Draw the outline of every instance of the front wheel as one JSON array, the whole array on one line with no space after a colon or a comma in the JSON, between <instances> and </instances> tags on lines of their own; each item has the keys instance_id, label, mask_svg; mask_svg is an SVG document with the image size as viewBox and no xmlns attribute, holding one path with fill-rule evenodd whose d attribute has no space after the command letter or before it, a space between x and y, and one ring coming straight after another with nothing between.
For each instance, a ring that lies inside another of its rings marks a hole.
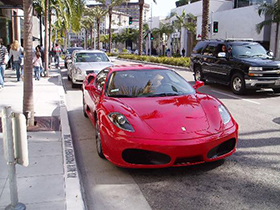
<instances>
[{"instance_id":1,"label":"front wheel","mask_svg":"<svg viewBox=\"0 0 280 210\"><path fill-rule=\"evenodd\" d=\"M84 97L83 95L83 113L86 118L88 118L88 116L86 112L85 105L86 107Z\"/></svg>"},{"instance_id":2,"label":"front wheel","mask_svg":"<svg viewBox=\"0 0 280 210\"><path fill-rule=\"evenodd\" d=\"M231 88L233 92L234 93L240 95L244 94L246 90L244 76L240 73L236 73L232 76L231 81Z\"/></svg>"},{"instance_id":3,"label":"front wheel","mask_svg":"<svg viewBox=\"0 0 280 210\"><path fill-rule=\"evenodd\" d=\"M97 152L100 158L105 159L105 155L104 157L101 141L101 138L100 133L98 120L96 120L96 131L95 129L96 133L96 146Z\"/></svg>"},{"instance_id":4,"label":"front wheel","mask_svg":"<svg viewBox=\"0 0 280 210\"><path fill-rule=\"evenodd\" d=\"M200 66L196 66L198 67L195 67L194 73L194 77L195 81L201 81L205 82L205 80L203 76L202 71Z\"/></svg>"}]
</instances>

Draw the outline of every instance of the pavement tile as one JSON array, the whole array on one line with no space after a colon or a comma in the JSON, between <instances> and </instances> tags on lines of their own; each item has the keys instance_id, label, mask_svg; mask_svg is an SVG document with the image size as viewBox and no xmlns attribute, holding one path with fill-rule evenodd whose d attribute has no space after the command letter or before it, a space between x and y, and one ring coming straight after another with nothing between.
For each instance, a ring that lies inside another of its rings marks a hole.
<instances>
[{"instance_id":1,"label":"pavement tile","mask_svg":"<svg viewBox=\"0 0 280 210\"><path fill-rule=\"evenodd\" d=\"M29 147L28 145L29 151L29 157L48 155L61 155L62 147L61 142L59 141L46 142L44 141L40 142L36 141L29 141Z\"/></svg>"},{"instance_id":2,"label":"pavement tile","mask_svg":"<svg viewBox=\"0 0 280 210\"><path fill-rule=\"evenodd\" d=\"M29 210L64 210L66 209L65 202L66 201L58 201L56 202L43 203L35 204L30 204L26 205L26 208Z\"/></svg>"},{"instance_id":3,"label":"pavement tile","mask_svg":"<svg viewBox=\"0 0 280 210\"><path fill-rule=\"evenodd\" d=\"M34 177L18 178L17 180L18 188L19 202L24 203L25 205L37 203L59 202L65 200L64 179L63 175L53 175L49 176L40 176ZM2 196L0 200L0 206L8 206L10 199L10 192L8 184L7 184L4 189ZM49 208L52 209L54 208Z\"/></svg>"},{"instance_id":4,"label":"pavement tile","mask_svg":"<svg viewBox=\"0 0 280 210\"><path fill-rule=\"evenodd\" d=\"M62 140L60 134L61 136L61 132L53 131L47 131L43 132L42 131L38 132L29 132L27 133L28 137L28 141L31 142L55 142L53 141L61 142Z\"/></svg>"},{"instance_id":5,"label":"pavement tile","mask_svg":"<svg viewBox=\"0 0 280 210\"><path fill-rule=\"evenodd\" d=\"M61 167L63 163L62 157L61 153L60 155L51 156L33 157L35 156L29 157L29 165L28 167L24 167L18 164L16 168L17 172L17 177L31 177L35 176L52 175L56 175L60 174L63 175L63 168Z\"/></svg>"},{"instance_id":6,"label":"pavement tile","mask_svg":"<svg viewBox=\"0 0 280 210\"><path fill-rule=\"evenodd\" d=\"M7 178L4 179L0 178L0 199L1 201L1 197L4 190L6 184L8 183Z\"/></svg>"}]
</instances>

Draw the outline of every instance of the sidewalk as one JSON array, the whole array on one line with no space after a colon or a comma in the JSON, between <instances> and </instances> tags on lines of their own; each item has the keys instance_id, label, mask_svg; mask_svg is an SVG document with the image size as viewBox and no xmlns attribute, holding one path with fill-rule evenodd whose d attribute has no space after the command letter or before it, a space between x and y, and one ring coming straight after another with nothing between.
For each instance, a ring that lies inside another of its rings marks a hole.
<instances>
[{"instance_id":1,"label":"sidewalk","mask_svg":"<svg viewBox=\"0 0 280 210\"><path fill-rule=\"evenodd\" d=\"M83 200L81 196L81 187L74 152L65 102L65 95L58 69L50 69L49 74L49 78L43 78L39 81L33 80L34 88L34 101L35 119L38 125L28 132L29 154L29 167L24 167L20 165L16 165L19 202L25 204L28 210L81 210L85 209ZM16 82L16 72L10 69L5 71L5 87L0 92L0 110L2 113L2 107L7 106L11 106L12 111L21 113L23 105L23 81ZM7 168L3 153L3 149L2 132L0 135L0 210L4 210L10 203L9 185Z\"/></svg>"}]
</instances>

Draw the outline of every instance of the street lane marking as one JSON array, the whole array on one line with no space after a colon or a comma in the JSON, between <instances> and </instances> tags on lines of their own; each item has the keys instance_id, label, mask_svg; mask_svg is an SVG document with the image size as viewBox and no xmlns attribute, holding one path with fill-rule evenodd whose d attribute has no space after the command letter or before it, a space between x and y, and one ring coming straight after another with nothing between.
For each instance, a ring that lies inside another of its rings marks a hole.
<instances>
[{"instance_id":1,"label":"street lane marking","mask_svg":"<svg viewBox=\"0 0 280 210\"><path fill-rule=\"evenodd\" d=\"M238 99L240 99L247 102L253 103L259 105L260 105L260 103L249 99L244 99L237 96L232 95L224 93L219 91L213 90L210 91L215 92L219 94L226 95L226 96Z\"/></svg>"}]
</instances>

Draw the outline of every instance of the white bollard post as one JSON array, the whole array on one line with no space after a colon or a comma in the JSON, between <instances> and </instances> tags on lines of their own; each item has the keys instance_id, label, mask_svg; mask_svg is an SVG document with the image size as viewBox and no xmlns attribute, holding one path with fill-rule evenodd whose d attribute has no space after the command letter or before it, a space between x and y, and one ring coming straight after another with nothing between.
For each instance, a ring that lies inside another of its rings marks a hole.
<instances>
[{"instance_id":1,"label":"white bollard post","mask_svg":"<svg viewBox=\"0 0 280 210\"><path fill-rule=\"evenodd\" d=\"M10 190L10 194L11 204L6 207L5 210L25 210L26 208L24 204L18 202L17 179L16 181L16 170L15 166L16 162L14 155L13 130L12 132L12 114L10 108L6 107L5 106L2 112L2 125L3 131L4 151L5 157L7 162L8 172Z\"/></svg>"}]
</instances>

